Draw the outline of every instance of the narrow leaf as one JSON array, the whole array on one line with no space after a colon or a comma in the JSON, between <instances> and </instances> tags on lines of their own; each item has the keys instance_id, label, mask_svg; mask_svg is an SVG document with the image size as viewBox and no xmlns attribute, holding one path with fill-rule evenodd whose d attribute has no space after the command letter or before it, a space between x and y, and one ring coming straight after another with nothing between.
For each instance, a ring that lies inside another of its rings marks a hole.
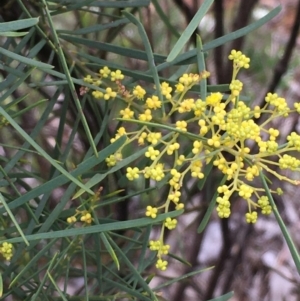
<instances>
[{"instance_id":1,"label":"narrow leaf","mask_svg":"<svg viewBox=\"0 0 300 301\"><path fill-rule=\"evenodd\" d=\"M70 72L66 61L64 52L59 41L58 35L57 35L55 27L49 11L47 4L45 0L43 0L43 3L45 7L46 16L47 16L49 24L53 34L54 41L57 46L58 54L60 61L61 64L67 79L70 91L78 111L78 113L82 122L86 135L91 147L93 150L95 155L97 156L97 149L95 144L89 127L81 106L74 84L71 78Z\"/></svg>"},{"instance_id":2,"label":"narrow leaf","mask_svg":"<svg viewBox=\"0 0 300 301\"><path fill-rule=\"evenodd\" d=\"M140 35L143 41L144 47L145 45L145 50L147 55L147 59L149 66L156 88L159 99L163 99L161 92L160 85L160 83L158 73L155 64L154 55L146 32L142 24L131 14L125 11L123 11L123 13L131 22L137 26Z\"/></svg>"},{"instance_id":3,"label":"narrow leaf","mask_svg":"<svg viewBox=\"0 0 300 301\"><path fill-rule=\"evenodd\" d=\"M120 266L118 258L111 245L106 237L105 233L100 233L100 237L102 241L105 246L106 249L110 255L114 262L117 268L117 270L120 270Z\"/></svg>"},{"instance_id":4,"label":"narrow leaf","mask_svg":"<svg viewBox=\"0 0 300 301\"><path fill-rule=\"evenodd\" d=\"M135 227L140 228L150 225L160 223L164 221L168 217L173 218L178 216L182 214L183 210L174 211L158 215L156 219L147 218L143 218L132 220L119 222L115 222L104 224L89 226L90 227L68 229L50 232L33 234L31 235L27 235L26 238L29 241L58 238L63 238L71 236L75 236L112 231L123 230L133 228ZM1 240L0 243L7 242L11 243L22 242L22 237L16 237L11 239Z\"/></svg>"},{"instance_id":5,"label":"narrow leaf","mask_svg":"<svg viewBox=\"0 0 300 301\"><path fill-rule=\"evenodd\" d=\"M105 173L101 174L97 174L92 177L89 181L85 183L86 188L90 188L96 185L105 179L108 175L113 173L122 168L125 166L129 165L132 162L137 159L146 151L147 147L143 149L126 158L119 162L118 164L111 168ZM72 199L75 199L82 195L85 191L82 189L80 189L74 196Z\"/></svg>"},{"instance_id":6,"label":"narrow leaf","mask_svg":"<svg viewBox=\"0 0 300 301\"><path fill-rule=\"evenodd\" d=\"M11 117L3 108L4 107L0 107L0 114L4 116L10 124L10 125L14 127L19 134L21 136L29 143L50 163L58 170L70 180L90 194L94 195L94 192L89 189L85 187L85 185L75 178L69 173L60 165L54 160L36 143Z\"/></svg>"},{"instance_id":7,"label":"narrow leaf","mask_svg":"<svg viewBox=\"0 0 300 301\"><path fill-rule=\"evenodd\" d=\"M271 206L278 224L284 237L292 256L299 274L300 274L300 256L296 246L293 241L289 233L287 228L284 223L279 213L276 205L273 198L267 183L265 177L261 171L260 172L260 176Z\"/></svg>"},{"instance_id":8,"label":"narrow leaf","mask_svg":"<svg viewBox=\"0 0 300 301\"><path fill-rule=\"evenodd\" d=\"M30 200L38 196L47 192L52 191L56 188L69 182L70 179L64 175L59 175L53 179L33 189L27 193L19 197L13 201L8 204L9 208L13 209L18 207ZM92 156L80 164L79 164L77 168L71 172L70 171L71 176L75 177L79 177L85 172L89 171L91 169L96 165L100 163L108 156L116 151L123 144L126 139L126 136L122 136L113 143L98 153L98 157ZM2 207L0 209L0 214L4 212Z\"/></svg>"},{"instance_id":9,"label":"narrow leaf","mask_svg":"<svg viewBox=\"0 0 300 301\"><path fill-rule=\"evenodd\" d=\"M50 271L47 271L47 275L53 285L61 298L62 298L63 301L68 301L68 300L64 295L56 283L56 282L51 275L52 274L48 272Z\"/></svg>"},{"instance_id":10,"label":"narrow leaf","mask_svg":"<svg viewBox=\"0 0 300 301\"><path fill-rule=\"evenodd\" d=\"M107 29L116 27L130 23L129 22L129 20L125 18L123 18L121 19L116 21L110 22L106 24L99 24L82 28L73 31L65 30L57 30L58 35L59 34L63 33L73 35L84 35L96 32L99 32Z\"/></svg>"},{"instance_id":11,"label":"narrow leaf","mask_svg":"<svg viewBox=\"0 0 300 301\"><path fill-rule=\"evenodd\" d=\"M13 59L26 64L32 66L36 67L40 69L50 69L54 67L51 65L34 60L17 54L0 47L0 54L2 54Z\"/></svg>"},{"instance_id":12,"label":"narrow leaf","mask_svg":"<svg viewBox=\"0 0 300 301\"><path fill-rule=\"evenodd\" d=\"M196 40L197 46L197 62L199 73L206 71L205 59L203 49L201 37L198 34L197 37L197 42ZM201 99L204 100L206 99L207 87L207 79L205 78L201 80L200 85L201 89L200 90L201 95Z\"/></svg>"},{"instance_id":13,"label":"narrow leaf","mask_svg":"<svg viewBox=\"0 0 300 301\"><path fill-rule=\"evenodd\" d=\"M204 43L203 50L206 51L212 49L236 39L246 35L260 27L269 21L277 15L278 15L281 10L281 6L279 5L265 16L262 18L251 24L233 32L225 35L212 41L205 44Z\"/></svg>"},{"instance_id":14,"label":"narrow leaf","mask_svg":"<svg viewBox=\"0 0 300 301\"><path fill-rule=\"evenodd\" d=\"M29 246L29 243L26 238L22 230L11 211L8 206L1 193L0 194L0 205L1 203L4 207L6 211L13 223L17 229L20 235L27 246Z\"/></svg>"},{"instance_id":15,"label":"narrow leaf","mask_svg":"<svg viewBox=\"0 0 300 301\"><path fill-rule=\"evenodd\" d=\"M213 196L212 200L210 202L207 210L202 221L201 222L197 230L197 233L201 233L206 227L213 211L215 207L216 201L217 195L218 197L218 192L216 191ZM221 186L226 182L227 176L224 176L222 180L218 186Z\"/></svg>"},{"instance_id":16,"label":"narrow leaf","mask_svg":"<svg viewBox=\"0 0 300 301\"><path fill-rule=\"evenodd\" d=\"M1 34L0 32L0 36L13 37L18 37L26 35L28 32L2 32Z\"/></svg>"},{"instance_id":17,"label":"narrow leaf","mask_svg":"<svg viewBox=\"0 0 300 301\"><path fill-rule=\"evenodd\" d=\"M234 292L232 292L234 291L230 292L226 294L216 298L208 300L206 301L225 301L229 300L233 295L234 297Z\"/></svg>"},{"instance_id":18,"label":"narrow leaf","mask_svg":"<svg viewBox=\"0 0 300 301\"><path fill-rule=\"evenodd\" d=\"M174 46L169 55L167 58L167 62L169 62L173 61L184 47L191 37L193 33L199 25L202 19L206 14L210 7L213 3L214 0L205 0L194 17L193 18Z\"/></svg>"},{"instance_id":19,"label":"narrow leaf","mask_svg":"<svg viewBox=\"0 0 300 301\"><path fill-rule=\"evenodd\" d=\"M4 296L3 295L3 283L2 274L0 271L0 297Z\"/></svg>"},{"instance_id":20,"label":"narrow leaf","mask_svg":"<svg viewBox=\"0 0 300 301\"><path fill-rule=\"evenodd\" d=\"M15 21L7 22L0 23L0 32L16 31L22 29L34 26L35 25L39 22L39 18L32 18L28 19L19 20ZM1 33L0 35L2 35Z\"/></svg>"}]
</instances>

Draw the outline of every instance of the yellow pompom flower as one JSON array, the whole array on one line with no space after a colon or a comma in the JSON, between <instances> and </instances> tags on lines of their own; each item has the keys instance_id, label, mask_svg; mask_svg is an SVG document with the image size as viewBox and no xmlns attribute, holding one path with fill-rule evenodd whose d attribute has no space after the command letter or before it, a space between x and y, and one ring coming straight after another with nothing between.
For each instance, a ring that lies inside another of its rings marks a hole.
<instances>
[{"instance_id":1,"label":"yellow pompom flower","mask_svg":"<svg viewBox=\"0 0 300 301\"><path fill-rule=\"evenodd\" d=\"M10 261L11 258L13 254L12 250L13 246L11 243L4 242L0 248L0 252L5 259L5 260Z\"/></svg>"},{"instance_id":2,"label":"yellow pompom flower","mask_svg":"<svg viewBox=\"0 0 300 301\"><path fill-rule=\"evenodd\" d=\"M74 216L70 216L72 217L68 217L67 220L68 223L71 224L77 221L76 217Z\"/></svg>"},{"instance_id":3,"label":"yellow pompom flower","mask_svg":"<svg viewBox=\"0 0 300 301\"><path fill-rule=\"evenodd\" d=\"M148 150L145 154L145 156L151 159L151 160L155 160L160 153L160 151L159 150L155 150L151 145L148 149Z\"/></svg>"},{"instance_id":4,"label":"yellow pompom flower","mask_svg":"<svg viewBox=\"0 0 300 301\"><path fill-rule=\"evenodd\" d=\"M126 171L127 171L126 176L130 181L132 181L139 178L139 169L136 167L133 168L129 167L128 167Z\"/></svg>"},{"instance_id":5,"label":"yellow pompom flower","mask_svg":"<svg viewBox=\"0 0 300 301\"><path fill-rule=\"evenodd\" d=\"M176 92L182 93L181 92L185 91L185 86L181 83L179 83L175 85L176 89Z\"/></svg>"},{"instance_id":6,"label":"yellow pompom flower","mask_svg":"<svg viewBox=\"0 0 300 301\"><path fill-rule=\"evenodd\" d=\"M296 132L292 132L289 136L288 134L287 140L288 142L288 146L293 147L298 151L300 151L300 134L299 136Z\"/></svg>"},{"instance_id":7,"label":"yellow pompom flower","mask_svg":"<svg viewBox=\"0 0 300 301\"><path fill-rule=\"evenodd\" d=\"M293 104L295 105L294 106L298 114L299 112L300 114L300 103L298 102Z\"/></svg>"},{"instance_id":8,"label":"yellow pompom flower","mask_svg":"<svg viewBox=\"0 0 300 301\"><path fill-rule=\"evenodd\" d=\"M116 92L111 89L113 88L108 87L107 89L106 87L106 92L103 97L105 100L109 100L110 98L114 98L118 95L117 94Z\"/></svg>"},{"instance_id":9,"label":"yellow pompom flower","mask_svg":"<svg viewBox=\"0 0 300 301\"><path fill-rule=\"evenodd\" d=\"M246 222L249 223L256 223L257 219L257 212L255 211L251 212L251 213L249 212L245 214Z\"/></svg>"},{"instance_id":10,"label":"yellow pompom flower","mask_svg":"<svg viewBox=\"0 0 300 301\"><path fill-rule=\"evenodd\" d=\"M177 224L177 220L175 219L171 219L169 216L165 221L164 225L170 230L175 229Z\"/></svg>"},{"instance_id":11,"label":"yellow pompom flower","mask_svg":"<svg viewBox=\"0 0 300 301\"><path fill-rule=\"evenodd\" d=\"M141 121L150 121L152 120L152 116L151 111L150 109L146 109L144 113L139 115L138 119Z\"/></svg>"},{"instance_id":12,"label":"yellow pompom flower","mask_svg":"<svg viewBox=\"0 0 300 301\"><path fill-rule=\"evenodd\" d=\"M245 184L242 184L239 188L239 196L240 196L246 200L251 198L253 192L254 192L253 188Z\"/></svg>"},{"instance_id":13,"label":"yellow pompom flower","mask_svg":"<svg viewBox=\"0 0 300 301\"><path fill-rule=\"evenodd\" d=\"M147 136L147 141L153 145L156 145L160 140L162 136L163 135L159 132L150 132Z\"/></svg>"},{"instance_id":14,"label":"yellow pompom flower","mask_svg":"<svg viewBox=\"0 0 300 301\"><path fill-rule=\"evenodd\" d=\"M122 159L122 154L119 152L116 153L112 155L111 155L105 159L105 161L109 167L112 167L116 165L118 161L121 161Z\"/></svg>"},{"instance_id":15,"label":"yellow pompom flower","mask_svg":"<svg viewBox=\"0 0 300 301\"><path fill-rule=\"evenodd\" d=\"M140 145L144 145L145 141L145 138L147 138L147 133L146 132L142 132L139 137L138 140L138 144Z\"/></svg>"},{"instance_id":16,"label":"yellow pompom flower","mask_svg":"<svg viewBox=\"0 0 300 301\"><path fill-rule=\"evenodd\" d=\"M175 209L178 210L184 209L184 204L182 203L177 203Z\"/></svg>"},{"instance_id":17,"label":"yellow pompom flower","mask_svg":"<svg viewBox=\"0 0 300 301\"><path fill-rule=\"evenodd\" d=\"M144 177L147 178L145 179L150 178L156 181L161 181L164 177L165 176L163 166L164 168L163 164L159 163L160 164L157 164L153 167L146 167L144 170Z\"/></svg>"},{"instance_id":18,"label":"yellow pompom flower","mask_svg":"<svg viewBox=\"0 0 300 301\"><path fill-rule=\"evenodd\" d=\"M143 99L146 93L146 91L139 85L137 85L133 90L133 95L138 99Z\"/></svg>"},{"instance_id":19,"label":"yellow pompom flower","mask_svg":"<svg viewBox=\"0 0 300 301\"><path fill-rule=\"evenodd\" d=\"M262 196L258 201L258 205L260 205L262 213L262 214L267 215L269 215L272 211L272 207L271 207L267 196Z\"/></svg>"},{"instance_id":20,"label":"yellow pompom flower","mask_svg":"<svg viewBox=\"0 0 300 301\"><path fill-rule=\"evenodd\" d=\"M122 80L124 79L124 76L120 70L115 70L117 71L114 71L110 73L111 79L111 81Z\"/></svg>"},{"instance_id":21,"label":"yellow pompom flower","mask_svg":"<svg viewBox=\"0 0 300 301\"><path fill-rule=\"evenodd\" d=\"M233 80L229 86L230 91L231 89L231 94L235 97L237 97L240 93L243 87L243 83L241 81L237 80Z\"/></svg>"},{"instance_id":22,"label":"yellow pompom flower","mask_svg":"<svg viewBox=\"0 0 300 301\"><path fill-rule=\"evenodd\" d=\"M168 199L172 201L177 204L179 201L180 200L181 192L177 190L172 191L168 196Z\"/></svg>"},{"instance_id":23,"label":"yellow pompom flower","mask_svg":"<svg viewBox=\"0 0 300 301\"><path fill-rule=\"evenodd\" d=\"M145 215L148 217L150 217L154 219L158 216L157 215L158 209L156 207L148 206L146 207L146 211Z\"/></svg>"},{"instance_id":24,"label":"yellow pompom flower","mask_svg":"<svg viewBox=\"0 0 300 301\"><path fill-rule=\"evenodd\" d=\"M124 127L120 127L117 131L117 133L114 138L111 138L110 141L112 143L114 142L121 137L121 136L126 135L126 129Z\"/></svg>"},{"instance_id":25,"label":"yellow pompom flower","mask_svg":"<svg viewBox=\"0 0 300 301\"><path fill-rule=\"evenodd\" d=\"M84 214L83 214L80 219L81 221L87 224L91 224L93 220L93 219L90 213L88 212Z\"/></svg>"},{"instance_id":26,"label":"yellow pompom flower","mask_svg":"<svg viewBox=\"0 0 300 301\"><path fill-rule=\"evenodd\" d=\"M232 50L229 56L228 55L229 60L233 60L234 64L239 68L243 68L248 69L250 66L250 58L246 57L241 51Z\"/></svg>"},{"instance_id":27,"label":"yellow pompom flower","mask_svg":"<svg viewBox=\"0 0 300 301\"><path fill-rule=\"evenodd\" d=\"M194 109L195 105L194 103L194 99L190 98L188 99L186 99L181 102L179 106L178 112L181 113L189 112Z\"/></svg>"},{"instance_id":28,"label":"yellow pompom flower","mask_svg":"<svg viewBox=\"0 0 300 301\"><path fill-rule=\"evenodd\" d=\"M173 155L174 151L178 150L180 148L180 144L176 142L176 143L171 144L167 146L167 154L169 155Z\"/></svg>"},{"instance_id":29,"label":"yellow pompom flower","mask_svg":"<svg viewBox=\"0 0 300 301\"><path fill-rule=\"evenodd\" d=\"M162 103L156 95L153 95L153 96L146 99L146 104L149 109L155 109L153 110L160 108L162 104Z\"/></svg>"},{"instance_id":30,"label":"yellow pompom flower","mask_svg":"<svg viewBox=\"0 0 300 301\"><path fill-rule=\"evenodd\" d=\"M202 165L203 165L201 160L194 160L196 161L192 161L190 165L191 171L191 176L194 178L202 179L204 178L204 174L201 169L202 169Z\"/></svg>"},{"instance_id":31,"label":"yellow pompom flower","mask_svg":"<svg viewBox=\"0 0 300 301\"><path fill-rule=\"evenodd\" d=\"M107 78L111 72L111 70L106 66L104 67L103 68L99 70L99 73L103 78Z\"/></svg>"},{"instance_id":32,"label":"yellow pompom flower","mask_svg":"<svg viewBox=\"0 0 300 301\"><path fill-rule=\"evenodd\" d=\"M212 93L208 96L206 98L206 104L210 106L215 106L219 105L223 97L223 95L219 92L215 92L217 93Z\"/></svg>"},{"instance_id":33,"label":"yellow pompom flower","mask_svg":"<svg viewBox=\"0 0 300 301\"><path fill-rule=\"evenodd\" d=\"M159 258L156 264L156 268L161 270L164 271L167 269L168 262L164 260L160 259Z\"/></svg>"},{"instance_id":34,"label":"yellow pompom flower","mask_svg":"<svg viewBox=\"0 0 300 301\"><path fill-rule=\"evenodd\" d=\"M172 89L167 82L163 82L161 85L161 91L162 95L164 95L166 99L171 99L172 95L171 96Z\"/></svg>"},{"instance_id":35,"label":"yellow pompom flower","mask_svg":"<svg viewBox=\"0 0 300 301\"><path fill-rule=\"evenodd\" d=\"M93 79L91 76L92 75L86 75L88 76L84 77L83 81L84 79L84 83L85 82L92 84L94 80Z\"/></svg>"},{"instance_id":36,"label":"yellow pompom flower","mask_svg":"<svg viewBox=\"0 0 300 301\"><path fill-rule=\"evenodd\" d=\"M180 120L176 122L176 128L184 132L188 131L187 130L187 122L182 120Z\"/></svg>"},{"instance_id":37,"label":"yellow pompom flower","mask_svg":"<svg viewBox=\"0 0 300 301\"><path fill-rule=\"evenodd\" d=\"M103 92L96 90L92 92L92 94L96 99L100 99L103 98L104 94Z\"/></svg>"},{"instance_id":38,"label":"yellow pompom flower","mask_svg":"<svg viewBox=\"0 0 300 301\"><path fill-rule=\"evenodd\" d=\"M169 253L170 245L166 244L167 245L161 245L158 253L159 257L161 255L167 255Z\"/></svg>"},{"instance_id":39,"label":"yellow pompom flower","mask_svg":"<svg viewBox=\"0 0 300 301\"><path fill-rule=\"evenodd\" d=\"M180 166L181 165L183 164L186 159L184 155L180 155L176 161L176 164Z\"/></svg>"},{"instance_id":40,"label":"yellow pompom flower","mask_svg":"<svg viewBox=\"0 0 300 301\"><path fill-rule=\"evenodd\" d=\"M156 251L160 250L161 246L161 242L160 240L154 241L155 240L150 240L149 242L149 246L150 250L155 251Z\"/></svg>"},{"instance_id":41,"label":"yellow pompom flower","mask_svg":"<svg viewBox=\"0 0 300 301\"><path fill-rule=\"evenodd\" d=\"M127 107L127 108L124 109L120 111L120 116L121 114L122 118L127 119L132 119L132 118L134 115L134 111L130 110L131 109Z\"/></svg>"}]
</instances>

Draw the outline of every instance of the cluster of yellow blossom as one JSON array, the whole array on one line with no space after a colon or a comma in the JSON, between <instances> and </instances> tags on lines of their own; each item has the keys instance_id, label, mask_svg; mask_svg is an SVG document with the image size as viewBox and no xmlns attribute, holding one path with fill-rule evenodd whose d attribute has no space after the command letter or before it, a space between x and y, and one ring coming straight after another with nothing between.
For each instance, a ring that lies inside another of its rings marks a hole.
<instances>
[{"instance_id":1,"label":"cluster of yellow blossom","mask_svg":"<svg viewBox=\"0 0 300 301\"><path fill-rule=\"evenodd\" d=\"M92 213L99 200L101 192L103 189L103 187L101 187L96 191L95 195L91 196L89 199L84 202L84 205L89 208L89 210L81 209L80 207L84 206L82 205L81 205L77 208L76 209L76 213L73 215L68 217L66 220L68 224L73 224L77 222L79 220L85 226L92 224L93 220Z\"/></svg>"},{"instance_id":2,"label":"cluster of yellow blossom","mask_svg":"<svg viewBox=\"0 0 300 301\"><path fill-rule=\"evenodd\" d=\"M162 255L166 255L169 253L170 245L164 245L162 241L162 239L154 241L155 240L150 240L149 245L150 250L155 251L157 251L157 257L158 259L156 263L156 268L157 268L163 271L166 270L168 263L167 261L162 259Z\"/></svg>"},{"instance_id":3,"label":"cluster of yellow blossom","mask_svg":"<svg viewBox=\"0 0 300 301\"><path fill-rule=\"evenodd\" d=\"M10 261L11 258L13 254L13 247L11 243L4 242L1 246L0 249L0 254L6 259L4 260Z\"/></svg>"},{"instance_id":4,"label":"cluster of yellow blossom","mask_svg":"<svg viewBox=\"0 0 300 301\"><path fill-rule=\"evenodd\" d=\"M0 128L2 128L8 125L9 125L9 123L7 119L5 118L6 117L0 116Z\"/></svg>"},{"instance_id":5,"label":"cluster of yellow blossom","mask_svg":"<svg viewBox=\"0 0 300 301\"><path fill-rule=\"evenodd\" d=\"M300 104L296 103L293 109L289 108L284 98L280 97L275 93L268 93L265 99L267 103L262 107L257 106L251 108L239 98L244 84L236 78L240 68L249 68L250 59L239 51L232 50L228 58L233 61L233 74L229 87L230 93L226 95L219 92L210 93L205 99L187 97L187 93L194 85L198 84L209 76L209 72L205 71L199 74L184 74L178 79L178 83L173 87L167 82L163 82L154 90L160 90L161 99L156 95L147 95L146 90L140 85L135 86L131 91L126 89L121 83L123 77L120 70L113 72L107 67L100 69L98 77L94 79L88 75L84 80L100 87L92 92L95 98L109 100L117 96L124 101L124 107L120 110L119 115L124 123L139 120L137 124L137 130L128 132L124 126L119 128L111 143L125 134L127 138L126 145L136 141L139 146L148 146L144 154L148 161L147 166L127 167L126 176L129 181L134 181L141 177L158 181L168 178L169 193L164 203L157 207L148 205L146 209L146 216L155 219L160 212L168 213L171 202L178 211L184 208L184 204L180 201L181 195L180 191L184 178L188 175L197 179L204 178L203 166L211 162L226 177L227 183L217 188L219 195L216 200L217 206L217 212L220 218L228 218L231 212L230 205L230 199L234 192L248 203L248 212L244 214L246 222L255 223L258 215L257 208L261 210L262 214L271 214L271 208L268 197L263 189L257 186L256 178L260 176L260 172L268 173L294 184L299 183L276 172L276 168L282 169L299 170L300 160L287 153L300 150L300 135L294 132L287 137L287 142L279 146L280 131L271 126L273 120L278 117L286 117L291 113L296 112L300 113ZM158 252L157 269L166 270L167 262L161 258L168 253L169 247L163 244L163 236L157 241L150 241L150 249ZM123 146L120 150L106 159L107 165L111 167L117 164L122 158L122 152ZM181 148L181 137L193 139L190 155ZM174 229L177 223L176 219L167 218L162 225L162 234L165 228ZM102 89L101 84L104 78L114 83L110 86ZM256 122L261 115L265 116L265 121L260 125ZM159 124L165 125L164 130L159 131ZM282 190L278 189L270 192L281 194ZM146 124L152 121L151 128Z\"/></svg>"},{"instance_id":6,"label":"cluster of yellow blossom","mask_svg":"<svg viewBox=\"0 0 300 301\"><path fill-rule=\"evenodd\" d=\"M93 220L92 216L90 212L85 211L81 212L79 210L76 214L67 218L67 222L70 224L77 222L77 215L81 215L80 217L80 221L87 225L91 224Z\"/></svg>"}]
</instances>

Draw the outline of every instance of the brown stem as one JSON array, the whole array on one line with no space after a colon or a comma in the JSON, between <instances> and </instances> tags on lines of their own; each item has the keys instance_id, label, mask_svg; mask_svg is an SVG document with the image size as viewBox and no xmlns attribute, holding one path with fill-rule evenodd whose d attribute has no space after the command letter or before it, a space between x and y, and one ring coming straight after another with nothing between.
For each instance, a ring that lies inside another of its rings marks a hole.
<instances>
[{"instance_id":1,"label":"brown stem","mask_svg":"<svg viewBox=\"0 0 300 301\"><path fill-rule=\"evenodd\" d=\"M242 229L242 234L239 236L240 240L237 244L236 251L232 259L229 264L228 268L226 268L226 275L223 276L225 280L222 286L222 293L224 294L228 292L232 284L233 279L234 281L235 271L237 270L237 266L241 263L244 251L246 249L249 236L253 231L254 229L252 225L248 224ZM241 229L239 227L238 231L239 233ZM238 232L237 235L239 234Z\"/></svg>"}]
</instances>

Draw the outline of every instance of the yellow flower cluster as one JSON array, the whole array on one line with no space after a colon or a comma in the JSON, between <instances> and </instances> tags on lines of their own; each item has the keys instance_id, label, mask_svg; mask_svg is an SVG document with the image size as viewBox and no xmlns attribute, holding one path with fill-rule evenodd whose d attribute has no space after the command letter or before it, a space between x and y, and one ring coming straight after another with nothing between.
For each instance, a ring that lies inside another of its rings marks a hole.
<instances>
[{"instance_id":1,"label":"yellow flower cluster","mask_svg":"<svg viewBox=\"0 0 300 301\"><path fill-rule=\"evenodd\" d=\"M120 89L120 81L124 79L124 76L120 70L112 71L106 66L99 70L97 77L93 78L92 77L91 75L87 75L84 79L84 82L91 84L98 87L98 89L93 91L92 94L96 99L101 99L108 100L113 99L117 96L118 90L113 90L110 84L111 82L115 82L117 87L119 87L119 91ZM110 79L110 83L106 81Z\"/></svg>"},{"instance_id":2,"label":"yellow flower cluster","mask_svg":"<svg viewBox=\"0 0 300 301\"><path fill-rule=\"evenodd\" d=\"M118 96L124 103L124 107L120 110L119 115L124 122L133 122L137 120L137 130L129 132L124 127L120 127L111 142L125 135L127 139L125 145L117 152L106 159L107 165L111 167L117 164L122 158L122 150L124 146L135 142L140 146L147 145L143 162L147 162L146 166L128 167L126 171L126 176L129 181L139 180L141 177L159 182L166 179L169 186L169 191L166 201L160 206L147 206L145 216L155 219L160 212L169 212L171 202L177 210L184 209L184 204L180 201L181 195L181 187L184 179L187 175L196 179L201 179L205 177L203 170L204 165L211 163L223 174L227 181L224 185L218 187L217 212L220 218L228 218L231 212L230 205L230 198L235 192L248 203L248 210L245 214L245 220L249 223L256 223L259 208L263 214L270 214L272 209L263 188L257 185L256 179L262 172L266 175L270 174L294 184L298 182L276 172L277 166L281 169L300 170L300 160L292 155L292 151L300 151L300 135L294 132L289 135L283 145L279 145L280 130L271 126L274 119L280 117L286 117L291 113L300 112L300 103L294 104L294 109L289 108L286 100L275 93L268 93L265 99L266 103L264 107L255 106L253 109L240 99L240 94L243 88L243 83L236 78L241 68L249 68L251 60L240 51L232 50L228 59L233 61L233 73L229 88L230 92L227 96L219 92L210 93L203 99L194 99L187 95L191 88L209 76L209 72L205 71L199 74L182 74L174 88L169 82L162 82L159 87L155 87L154 91L161 90L153 95L148 95L145 89L139 85L135 86L132 91L128 90L121 84L122 74L120 70L113 72L106 67L101 69L97 78L86 77L85 81L100 87L92 92L96 99L101 98L109 100ZM167 218L162 225L160 241L150 241L150 249L158 252L157 269L166 270L167 262L162 259L162 255L166 255L163 243L163 233L165 228L174 229L177 223L176 219ZM182 147L182 138L188 138L192 140L189 155ZM97 84L105 79L115 83L115 88L108 87L104 88ZM256 121L263 115L266 121L260 125ZM283 194L279 188L271 193ZM159 124L164 124L164 129L160 131ZM153 121L151 128L147 124ZM104 93L100 98L98 92Z\"/></svg>"},{"instance_id":3,"label":"yellow flower cluster","mask_svg":"<svg viewBox=\"0 0 300 301\"><path fill-rule=\"evenodd\" d=\"M9 125L9 123L7 119L5 118L6 117L0 116L0 128L2 128L8 125Z\"/></svg>"},{"instance_id":4,"label":"yellow flower cluster","mask_svg":"<svg viewBox=\"0 0 300 301\"><path fill-rule=\"evenodd\" d=\"M77 222L77 215L80 215L80 221L85 224L88 225L90 225L91 224L93 220L92 216L90 212L82 211L84 212L78 211L77 214L74 215L67 218L67 223L72 224L76 222Z\"/></svg>"},{"instance_id":5,"label":"yellow flower cluster","mask_svg":"<svg viewBox=\"0 0 300 301\"><path fill-rule=\"evenodd\" d=\"M99 201L100 196L101 192L103 189L103 187L100 187L93 196L92 195L89 199L85 200L83 204L76 208L76 212L74 215L70 216L66 219L67 223L72 225L78 221L82 222L82 226L88 226L92 224L93 220L94 220L92 216L94 208L96 207ZM83 208L82 210L83 205L84 206L89 209L87 210Z\"/></svg>"},{"instance_id":6,"label":"yellow flower cluster","mask_svg":"<svg viewBox=\"0 0 300 301\"><path fill-rule=\"evenodd\" d=\"M162 255L166 255L169 253L170 245L164 245L162 242L162 240L158 240L154 241L155 240L150 240L149 245L150 250L155 251L157 251L157 257L158 259L156 263L156 268L157 268L163 271L166 270L168 263L167 261L162 259Z\"/></svg>"},{"instance_id":7,"label":"yellow flower cluster","mask_svg":"<svg viewBox=\"0 0 300 301\"><path fill-rule=\"evenodd\" d=\"M4 242L1 246L0 249L0 254L6 259L4 260L10 261L11 258L13 254L13 247L11 243Z\"/></svg>"}]
</instances>

